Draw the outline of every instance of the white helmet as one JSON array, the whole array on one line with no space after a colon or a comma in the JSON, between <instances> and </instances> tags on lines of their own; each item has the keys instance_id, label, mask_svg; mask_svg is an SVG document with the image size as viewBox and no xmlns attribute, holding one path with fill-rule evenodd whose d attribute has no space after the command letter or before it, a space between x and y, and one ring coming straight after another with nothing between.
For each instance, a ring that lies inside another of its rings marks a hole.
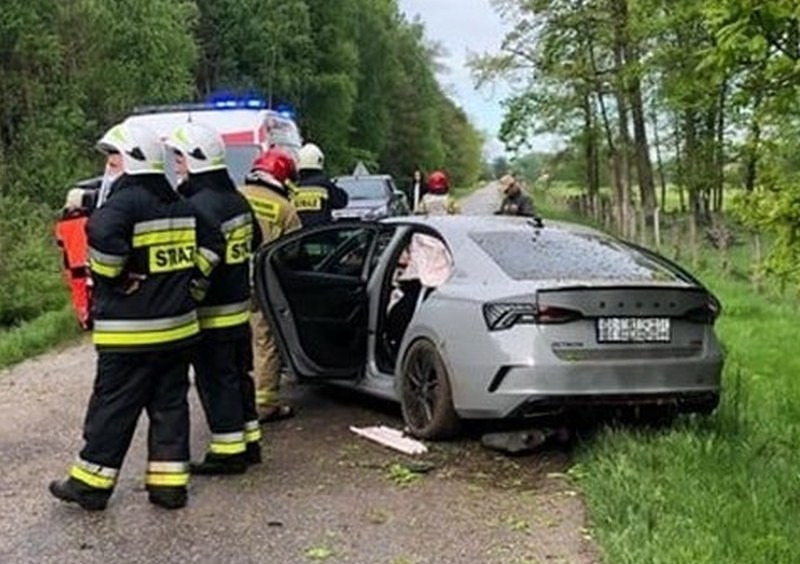
<instances>
[{"instance_id":1,"label":"white helmet","mask_svg":"<svg viewBox=\"0 0 800 564\"><path fill-rule=\"evenodd\" d=\"M114 126L105 133L97 143L97 148L102 152L107 154L116 152L122 155L124 173L129 175L150 174L165 174L165 157L164 146L156 133L147 127L137 124L123 122Z\"/></svg>"},{"instance_id":2,"label":"white helmet","mask_svg":"<svg viewBox=\"0 0 800 564\"><path fill-rule=\"evenodd\" d=\"M324 167L324 162L325 158L324 154L318 146L312 143L307 143L299 150L298 169L322 170Z\"/></svg>"},{"instance_id":3,"label":"white helmet","mask_svg":"<svg viewBox=\"0 0 800 564\"><path fill-rule=\"evenodd\" d=\"M186 158L186 162L189 173L202 173L226 168L225 155L225 147L222 137L214 128L198 123L187 123L174 131L166 142L167 146L182 153Z\"/></svg>"}]
</instances>

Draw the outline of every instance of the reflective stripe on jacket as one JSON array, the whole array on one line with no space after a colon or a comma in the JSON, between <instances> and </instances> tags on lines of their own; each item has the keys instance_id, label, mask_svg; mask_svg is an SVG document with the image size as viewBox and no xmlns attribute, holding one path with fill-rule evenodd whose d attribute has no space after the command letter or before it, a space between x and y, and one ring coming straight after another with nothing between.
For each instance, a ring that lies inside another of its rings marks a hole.
<instances>
[{"instance_id":1,"label":"reflective stripe on jacket","mask_svg":"<svg viewBox=\"0 0 800 564\"><path fill-rule=\"evenodd\" d=\"M190 293L193 283L209 274L222 257L224 249L221 235L199 216L188 202L176 194L162 174L122 176L105 205L94 211L87 224L90 264L93 282L93 341L99 349L120 352L135 352L174 348L189 342L200 332L195 305Z\"/></svg>"},{"instance_id":2,"label":"reflective stripe on jacket","mask_svg":"<svg viewBox=\"0 0 800 564\"><path fill-rule=\"evenodd\" d=\"M238 191L225 170L219 170L190 175L189 180L179 187L180 193L186 196L200 215L218 228L226 242L220 263L211 276L208 291L198 310L199 324L206 338L225 340L249 335L250 297L250 258L263 238L250 205L244 196Z\"/></svg>"}]
</instances>

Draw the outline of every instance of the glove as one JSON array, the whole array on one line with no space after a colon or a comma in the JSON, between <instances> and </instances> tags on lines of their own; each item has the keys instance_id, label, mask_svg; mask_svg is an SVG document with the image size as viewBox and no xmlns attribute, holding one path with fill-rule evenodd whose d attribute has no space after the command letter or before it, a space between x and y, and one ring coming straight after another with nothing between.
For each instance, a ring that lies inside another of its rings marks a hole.
<instances>
[{"instance_id":1,"label":"glove","mask_svg":"<svg viewBox=\"0 0 800 564\"><path fill-rule=\"evenodd\" d=\"M127 273L124 279L117 288L118 292L126 296L129 296L137 292L140 288L143 281L147 279L147 275L136 273Z\"/></svg>"},{"instance_id":2,"label":"glove","mask_svg":"<svg viewBox=\"0 0 800 564\"><path fill-rule=\"evenodd\" d=\"M85 207L84 206L83 201L86 190L79 188L73 188L68 191L64 207L65 211L71 211Z\"/></svg>"},{"instance_id":3,"label":"glove","mask_svg":"<svg viewBox=\"0 0 800 564\"><path fill-rule=\"evenodd\" d=\"M208 291L210 284L210 280L203 278L195 278L190 283L190 289L189 289L191 297L198 303L202 302L205 298Z\"/></svg>"}]
</instances>

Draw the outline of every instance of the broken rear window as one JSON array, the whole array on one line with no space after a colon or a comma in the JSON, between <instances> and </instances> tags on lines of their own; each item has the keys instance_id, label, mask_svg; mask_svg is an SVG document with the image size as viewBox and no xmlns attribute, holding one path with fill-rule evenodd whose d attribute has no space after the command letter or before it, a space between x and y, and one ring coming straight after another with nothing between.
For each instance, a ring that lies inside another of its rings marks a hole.
<instances>
[{"instance_id":1,"label":"broken rear window","mask_svg":"<svg viewBox=\"0 0 800 564\"><path fill-rule=\"evenodd\" d=\"M512 279L523 280L567 279L572 280L614 280L636 282L647 281L688 282L678 272L667 265L617 240L588 233L580 233L555 228L541 229L477 232L469 234L471 238Z\"/></svg>"}]
</instances>

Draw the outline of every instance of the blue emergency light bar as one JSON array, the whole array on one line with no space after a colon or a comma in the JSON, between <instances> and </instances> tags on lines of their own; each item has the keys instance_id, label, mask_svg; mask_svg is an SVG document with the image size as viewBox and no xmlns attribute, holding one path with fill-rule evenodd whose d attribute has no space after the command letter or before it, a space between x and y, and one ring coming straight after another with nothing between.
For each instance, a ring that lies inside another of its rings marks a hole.
<instances>
[{"instance_id":1,"label":"blue emergency light bar","mask_svg":"<svg viewBox=\"0 0 800 564\"><path fill-rule=\"evenodd\" d=\"M226 109L268 109L267 101L259 98L225 98L208 102L142 106L134 108L133 113L140 114L193 111L204 111Z\"/></svg>"}]
</instances>

